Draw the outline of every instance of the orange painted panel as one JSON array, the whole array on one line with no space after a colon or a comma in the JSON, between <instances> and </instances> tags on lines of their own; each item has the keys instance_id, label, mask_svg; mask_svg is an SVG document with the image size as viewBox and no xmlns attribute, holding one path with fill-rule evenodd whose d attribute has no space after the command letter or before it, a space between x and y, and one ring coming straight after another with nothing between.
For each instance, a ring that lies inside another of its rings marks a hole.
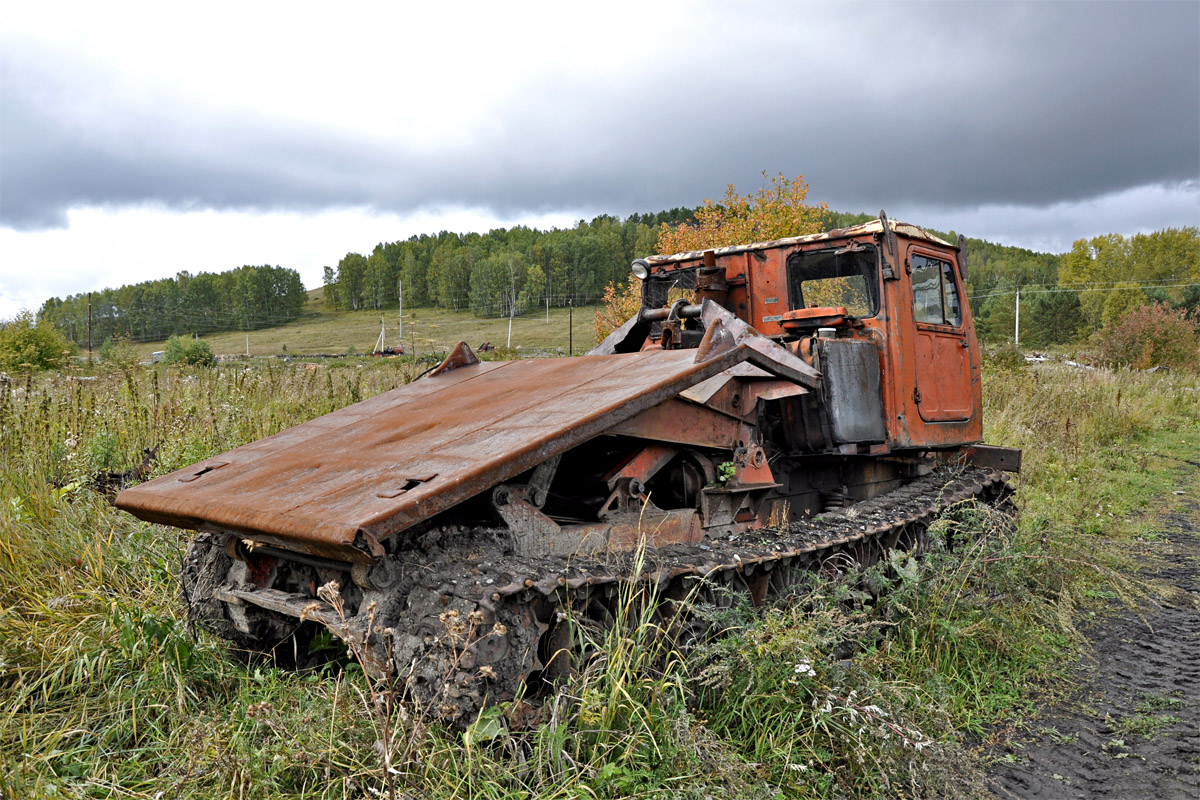
<instances>
[{"instance_id":1,"label":"orange painted panel","mask_svg":"<svg viewBox=\"0 0 1200 800\"><path fill-rule=\"evenodd\" d=\"M918 408L920 417L929 422L957 421L969 418L975 410L970 388L971 382L969 351L965 345L965 335L952 329L918 324L916 333L917 389L920 393Z\"/></svg>"}]
</instances>

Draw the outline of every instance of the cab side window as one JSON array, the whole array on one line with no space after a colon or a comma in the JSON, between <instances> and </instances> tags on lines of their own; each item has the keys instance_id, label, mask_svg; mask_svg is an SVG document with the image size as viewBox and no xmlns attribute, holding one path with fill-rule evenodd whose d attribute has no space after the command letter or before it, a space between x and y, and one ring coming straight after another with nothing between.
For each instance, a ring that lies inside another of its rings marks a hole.
<instances>
[{"instance_id":1,"label":"cab side window","mask_svg":"<svg viewBox=\"0 0 1200 800\"><path fill-rule=\"evenodd\" d=\"M921 255L912 255L911 260L915 317L918 322L958 326L962 323L961 305L950 262Z\"/></svg>"}]
</instances>

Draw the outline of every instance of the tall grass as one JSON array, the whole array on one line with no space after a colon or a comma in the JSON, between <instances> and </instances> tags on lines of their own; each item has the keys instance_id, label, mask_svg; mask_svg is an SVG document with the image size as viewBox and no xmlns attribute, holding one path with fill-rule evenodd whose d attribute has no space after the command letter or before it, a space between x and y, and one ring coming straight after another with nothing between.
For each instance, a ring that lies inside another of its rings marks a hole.
<instances>
[{"instance_id":1,"label":"tall grass","mask_svg":"<svg viewBox=\"0 0 1200 800\"><path fill-rule=\"evenodd\" d=\"M1075 626L1089 596L1118 593L1135 602L1145 587L1124 577L1129 553L1158 536L1146 508L1178 485L1181 465L1200 451L1200 380L1181 374L1090 371L1045 366L986 372L987 439L1025 449L1016 525L963 506L937 525L930 553L921 564L900 555L865 578L818 579L765 612L734 606L715 620L729 635L686 654L673 648L648 587L634 583L613 604L617 623L604 631L581 623L573 640L578 674L547 702L548 721L531 732L509 731L500 712L485 712L464 738L399 705L391 720L404 757L393 765L399 796L446 798L971 796L981 791L967 748L975 738L1028 710L1034 688L1077 642ZM125 469L140 461L142 448L159 446L156 472L174 469L403 383L416 368L386 362L349 370L272 362L192 371L133 369L94 376L48 375L0 386L0 795L19 797L365 797L385 792L378 714L363 702L365 678L355 665L300 675L241 657L207 635L187 632L175 593L186 534L119 514L86 485L96 471Z\"/></svg>"}]
</instances>

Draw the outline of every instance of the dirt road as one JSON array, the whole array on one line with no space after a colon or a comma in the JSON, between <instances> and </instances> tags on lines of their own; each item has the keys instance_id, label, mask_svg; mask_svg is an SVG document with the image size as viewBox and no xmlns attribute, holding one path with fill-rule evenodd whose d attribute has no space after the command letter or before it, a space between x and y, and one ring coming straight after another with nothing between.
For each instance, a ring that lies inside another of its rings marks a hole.
<instances>
[{"instance_id":1,"label":"dirt road","mask_svg":"<svg viewBox=\"0 0 1200 800\"><path fill-rule=\"evenodd\" d=\"M1041 713L1027 737L1012 740L998 752L1001 761L988 771L992 789L1000 798L1107 798L1168 800L1200 798L1200 505L1193 480L1180 510L1160 517L1161 540L1152 544L1142 572L1176 588L1171 595L1134 613L1115 601L1086 631L1093 650L1075 666L1079 688Z\"/></svg>"}]
</instances>

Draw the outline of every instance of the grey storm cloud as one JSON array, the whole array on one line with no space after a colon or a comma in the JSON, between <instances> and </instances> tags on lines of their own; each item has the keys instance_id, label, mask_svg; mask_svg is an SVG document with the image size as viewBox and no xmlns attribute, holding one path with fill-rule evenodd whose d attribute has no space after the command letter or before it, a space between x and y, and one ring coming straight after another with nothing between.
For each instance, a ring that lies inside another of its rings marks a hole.
<instances>
[{"instance_id":1,"label":"grey storm cloud","mask_svg":"<svg viewBox=\"0 0 1200 800\"><path fill-rule=\"evenodd\" d=\"M87 64L68 64L34 48L6 48L0 62L0 224L23 231L66 226L69 207L161 203L173 208L298 209L361 205L398 212L442 205L481 206L506 214L581 207L623 213L695 204L733 181L743 190L757 185L761 171L805 174L815 197L852 211L906 203L920 206L1049 205L1152 184L1193 184L1200 175L1200 3L930 4L898 7L844 6L846 19L809 24L791 4L750 6L749 16L697 43L671 45L680 57L653 61L636 80L613 81L600 70L584 77L548 77L518 91L499 124L468 143L424 149L257 116L191 114L185 97L146 106L108 95L100 78L87 79Z\"/></svg>"}]
</instances>

